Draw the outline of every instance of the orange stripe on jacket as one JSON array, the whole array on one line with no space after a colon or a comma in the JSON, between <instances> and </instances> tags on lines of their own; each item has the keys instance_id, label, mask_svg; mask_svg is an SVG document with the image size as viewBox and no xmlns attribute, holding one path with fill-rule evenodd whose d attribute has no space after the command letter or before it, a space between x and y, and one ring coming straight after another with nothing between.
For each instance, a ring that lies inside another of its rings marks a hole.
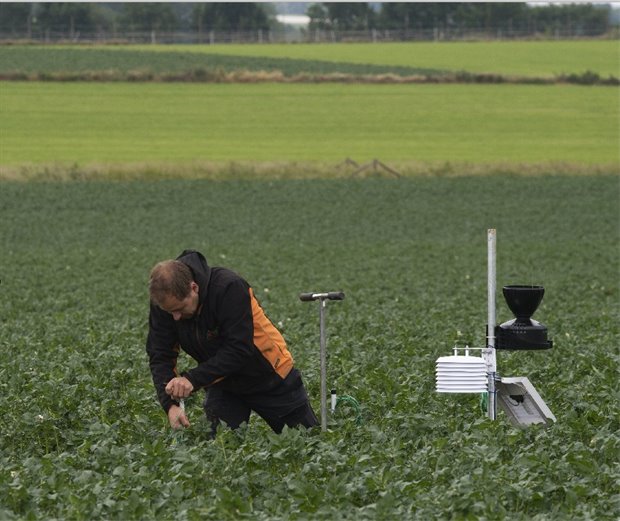
<instances>
[{"instance_id":1,"label":"orange stripe on jacket","mask_svg":"<svg viewBox=\"0 0 620 521\"><path fill-rule=\"evenodd\" d=\"M289 373L293 367L294 361L292 356L288 349L285 341L280 332L266 316L262 308L254 295L252 288L249 289L251 300L254 330L253 337L253 343L260 351L263 356L271 365L281 378L285 378Z\"/></svg>"}]
</instances>

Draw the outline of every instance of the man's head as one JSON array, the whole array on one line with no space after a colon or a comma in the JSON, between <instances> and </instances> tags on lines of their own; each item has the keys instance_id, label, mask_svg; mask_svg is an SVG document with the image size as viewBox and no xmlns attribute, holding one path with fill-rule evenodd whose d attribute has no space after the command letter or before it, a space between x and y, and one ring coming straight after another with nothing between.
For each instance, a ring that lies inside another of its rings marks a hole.
<instances>
[{"instance_id":1,"label":"man's head","mask_svg":"<svg viewBox=\"0 0 620 521\"><path fill-rule=\"evenodd\" d=\"M149 286L150 297L152 302L166 312L172 315L174 320L187 319L194 316L199 306L199 285L194 281L191 269L179 260L167 260L156 264L151 271Z\"/></svg>"}]
</instances>

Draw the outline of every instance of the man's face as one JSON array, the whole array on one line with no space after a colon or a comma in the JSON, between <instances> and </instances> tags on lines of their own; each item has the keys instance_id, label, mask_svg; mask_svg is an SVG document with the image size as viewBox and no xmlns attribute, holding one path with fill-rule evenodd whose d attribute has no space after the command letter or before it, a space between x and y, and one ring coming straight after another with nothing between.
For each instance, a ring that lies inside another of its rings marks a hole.
<instances>
[{"instance_id":1,"label":"man's face","mask_svg":"<svg viewBox=\"0 0 620 521\"><path fill-rule=\"evenodd\" d=\"M190 292L185 299L180 300L172 296L168 296L160 306L162 310L172 315L175 321L192 318L195 314L199 305L199 286L193 281L190 286Z\"/></svg>"}]
</instances>

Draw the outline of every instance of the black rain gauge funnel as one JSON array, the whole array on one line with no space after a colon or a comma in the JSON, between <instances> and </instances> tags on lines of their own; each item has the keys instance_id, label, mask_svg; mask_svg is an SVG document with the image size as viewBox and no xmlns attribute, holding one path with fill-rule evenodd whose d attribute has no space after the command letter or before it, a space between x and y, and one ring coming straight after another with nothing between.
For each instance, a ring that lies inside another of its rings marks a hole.
<instances>
[{"instance_id":1,"label":"black rain gauge funnel","mask_svg":"<svg viewBox=\"0 0 620 521\"><path fill-rule=\"evenodd\" d=\"M543 286L525 285L509 285L503 287L503 294L508 306L515 316L514 319L496 326L495 296L496 292L496 230L490 228L487 232L488 254L488 307L487 344L485 348L455 347L453 356L439 358L436 363L436 391L442 393L487 393L487 416L492 420L496 419L498 403L513 425L521 427L538 423L551 424L557 420L536 390L526 377L500 377L497 371L496 350L533 350L548 349L552 347L552 341L547 339L547 327L531 318L543 298L544 290ZM469 351L479 351L482 356L471 356ZM458 355L459 351L464 351L464 355Z\"/></svg>"},{"instance_id":2,"label":"black rain gauge funnel","mask_svg":"<svg viewBox=\"0 0 620 521\"><path fill-rule=\"evenodd\" d=\"M552 341L547 340L547 329L545 325L531 319L543 298L544 290L543 286L523 285L503 286L503 294L508 306L516 318L497 326L495 332L497 339L497 349L514 350L529 350L548 349L552 347Z\"/></svg>"}]
</instances>

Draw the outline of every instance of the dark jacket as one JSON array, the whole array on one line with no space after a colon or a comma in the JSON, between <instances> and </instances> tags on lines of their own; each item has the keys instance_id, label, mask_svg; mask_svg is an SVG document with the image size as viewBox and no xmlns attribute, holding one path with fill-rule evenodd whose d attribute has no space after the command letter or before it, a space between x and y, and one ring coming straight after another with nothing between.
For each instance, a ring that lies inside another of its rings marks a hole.
<instances>
[{"instance_id":1,"label":"dark jacket","mask_svg":"<svg viewBox=\"0 0 620 521\"><path fill-rule=\"evenodd\" d=\"M146 346L153 379L161 405L166 412L174 402L165 392L165 385L178 374L176 364L179 348L183 350L198 362L198 366L182 374L194 385L194 390L215 385L225 390L239 395L269 392L280 384L293 368L293 359L281 334L266 316L248 283L236 273L224 268L208 266L205 258L201 253L187 249L177 258L190 268L199 287L199 306L196 315L191 319L175 321L171 314L150 303L149 330Z\"/></svg>"}]
</instances>

